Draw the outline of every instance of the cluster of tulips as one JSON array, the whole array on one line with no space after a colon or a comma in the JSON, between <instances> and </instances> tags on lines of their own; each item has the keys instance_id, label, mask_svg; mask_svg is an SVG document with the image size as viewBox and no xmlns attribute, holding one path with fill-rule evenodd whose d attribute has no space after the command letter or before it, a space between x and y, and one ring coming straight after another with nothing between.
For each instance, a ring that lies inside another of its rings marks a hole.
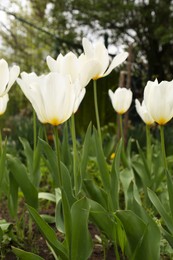
<instances>
[{"instance_id":1,"label":"cluster of tulips","mask_svg":"<svg viewBox=\"0 0 173 260\"><path fill-rule=\"evenodd\" d=\"M18 78L21 69L15 65L9 70L7 62L3 59L0 60L0 73L1 77L0 92L0 115L5 112L9 98L8 93L16 79L23 92L31 103L41 123L49 123L53 125L58 125L69 119L77 110L86 92L86 87L91 79L93 79L95 83L97 79L107 76L113 69L125 61L128 56L128 52L119 53L112 61L110 65L108 52L103 43L99 42L94 45L84 37L83 42L83 46L84 52L78 58L74 53L70 52L65 55L59 54L56 60L49 56L46 59L50 73L38 76L33 72L31 73L21 72L21 78ZM136 110L144 122L148 125L150 125L156 122L160 125L166 124L173 116L173 81L163 81L159 84L157 80L153 81L148 81L144 91L144 98L142 104L136 99ZM109 94L113 107L118 114L124 114L130 107L132 100L132 93L130 89L122 88L119 87L114 93L109 89Z\"/></svg>"}]
</instances>

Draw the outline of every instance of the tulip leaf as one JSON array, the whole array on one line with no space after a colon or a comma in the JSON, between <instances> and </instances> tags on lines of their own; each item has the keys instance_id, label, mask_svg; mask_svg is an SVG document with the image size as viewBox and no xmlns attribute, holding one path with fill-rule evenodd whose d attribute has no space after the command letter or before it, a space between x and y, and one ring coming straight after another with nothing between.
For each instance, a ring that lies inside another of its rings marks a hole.
<instances>
[{"instance_id":1,"label":"tulip leaf","mask_svg":"<svg viewBox=\"0 0 173 260\"><path fill-rule=\"evenodd\" d=\"M61 259L68 260L67 251L67 250L61 242L59 242L55 232L54 231L39 215L37 211L35 209L28 205L27 207L31 216L35 222L40 231L44 237L50 245L58 257L59 256L63 258Z\"/></svg>"},{"instance_id":2,"label":"tulip leaf","mask_svg":"<svg viewBox=\"0 0 173 260\"><path fill-rule=\"evenodd\" d=\"M18 184L15 179L14 175L10 172L9 177L9 190L10 188L9 197L9 207L11 216L14 217L17 215L18 198L18 188L19 188Z\"/></svg>"},{"instance_id":3,"label":"tulip leaf","mask_svg":"<svg viewBox=\"0 0 173 260\"><path fill-rule=\"evenodd\" d=\"M49 169L52 175L53 180L55 187L59 187L60 185L59 173L57 161L57 157L55 151L53 151L53 150L48 143L41 139L39 139L40 144L41 142L42 149L47 158L46 162Z\"/></svg>"},{"instance_id":4,"label":"tulip leaf","mask_svg":"<svg viewBox=\"0 0 173 260\"><path fill-rule=\"evenodd\" d=\"M24 154L27 160L28 171L30 176L31 177L32 177L31 175L33 168L33 152L31 147L28 141L29 140L24 139L26 138L19 137L19 139L22 144L24 150Z\"/></svg>"},{"instance_id":5,"label":"tulip leaf","mask_svg":"<svg viewBox=\"0 0 173 260\"><path fill-rule=\"evenodd\" d=\"M84 184L87 192L92 199L100 204L105 208L108 209L108 196L105 191L94 184L93 180L84 180Z\"/></svg>"},{"instance_id":6,"label":"tulip leaf","mask_svg":"<svg viewBox=\"0 0 173 260\"><path fill-rule=\"evenodd\" d=\"M171 212L172 218L173 220L173 181L171 177L169 172L168 171L166 172L167 176L167 185L169 197L169 204Z\"/></svg>"},{"instance_id":7,"label":"tulip leaf","mask_svg":"<svg viewBox=\"0 0 173 260\"><path fill-rule=\"evenodd\" d=\"M88 160L88 156L91 142L91 134L92 124L90 123L87 129L87 131L85 137L83 146L82 150L81 163L80 170L82 178L82 180L85 178L86 174L86 169Z\"/></svg>"},{"instance_id":8,"label":"tulip leaf","mask_svg":"<svg viewBox=\"0 0 173 260\"><path fill-rule=\"evenodd\" d=\"M101 143L97 132L95 128L94 130L94 137L93 135L95 145L96 157L98 165L99 170L103 184L105 190L108 192L110 191L110 174L107 165L105 157L103 151Z\"/></svg>"},{"instance_id":9,"label":"tulip leaf","mask_svg":"<svg viewBox=\"0 0 173 260\"><path fill-rule=\"evenodd\" d=\"M129 211L117 211L117 213L116 214L123 224L127 237L129 248L130 251L127 250L127 252L129 259L138 259L142 260L151 259L160 259L160 233L159 229L156 224L152 219L148 219L146 222L134 213L135 212Z\"/></svg>"},{"instance_id":10,"label":"tulip leaf","mask_svg":"<svg viewBox=\"0 0 173 260\"><path fill-rule=\"evenodd\" d=\"M158 212L164 221L166 226L167 226L168 230L173 234L173 223L172 219L168 214L161 203L158 197L152 190L148 189L148 194L151 201Z\"/></svg>"},{"instance_id":11,"label":"tulip leaf","mask_svg":"<svg viewBox=\"0 0 173 260\"><path fill-rule=\"evenodd\" d=\"M0 188L1 186L3 181L6 168L5 165L6 156L6 152L7 138L5 141L5 146L4 144L2 151L0 152L2 152L0 156Z\"/></svg>"},{"instance_id":12,"label":"tulip leaf","mask_svg":"<svg viewBox=\"0 0 173 260\"><path fill-rule=\"evenodd\" d=\"M62 148L61 152L62 156L62 160L63 162L69 170L71 173L72 167L72 161L71 148L69 142L68 126L68 122L69 121L65 122L63 130L63 133Z\"/></svg>"},{"instance_id":13,"label":"tulip leaf","mask_svg":"<svg viewBox=\"0 0 173 260\"><path fill-rule=\"evenodd\" d=\"M82 198L74 203L71 208L72 233L71 244L71 250L70 259L79 260L77 259L85 260L89 259L90 254L91 256L92 250L92 241L88 228L89 211L90 209L88 201L86 198Z\"/></svg>"},{"instance_id":14,"label":"tulip leaf","mask_svg":"<svg viewBox=\"0 0 173 260\"><path fill-rule=\"evenodd\" d=\"M24 260L34 260L32 259L37 260L44 260L44 258L40 257L40 256L30 252L25 251L21 249L15 248L17 247L12 247L12 251L14 252L17 257L19 257L19 259Z\"/></svg>"},{"instance_id":15,"label":"tulip leaf","mask_svg":"<svg viewBox=\"0 0 173 260\"><path fill-rule=\"evenodd\" d=\"M103 206L96 202L90 199L88 199L90 207L90 218L94 224L96 224L99 229L110 239L113 241L116 241L116 220L114 223L114 219L110 213L111 212L109 212L103 208Z\"/></svg>"},{"instance_id":16,"label":"tulip leaf","mask_svg":"<svg viewBox=\"0 0 173 260\"><path fill-rule=\"evenodd\" d=\"M55 195L51 193L47 192L39 192L38 195L39 200L40 199L44 199L52 202L56 202Z\"/></svg>"},{"instance_id":17,"label":"tulip leaf","mask_svg":"<svg viewBox=\"0 0 173 260\"><path fill-rule=\"evenodd\" d=\"M112 164L111 175L111 187L110 192L112 200L112 204L115 211L116 210L119 208L119 179L120 163L122 147L122 141L121 139L116 149L115 153L115 157Z\"/></svg>"},{"instance_id":18,"label":"tulip leaf","mask_svg":"<svg viewBox=\"0 0 173 260\"><path fill-rule=\"evenodd\" d=\"M10 170L13 175L13 177L18 185L21 189L23 193L27 203L35 208L39 207L38 206L38 193L36 189L33 185L28 177L26 168L21 162L19 159L10 155L8 155L8 165Z\"/></svg>"},{"instance_id":19,"label":"tulip leaf","mask_svg":"<svg viewBox=\"0 0 173 260\"><path fill-rule=\"evenodd\" d=\"M0 244L2 242L3 238L3 232L0 226Z\"/></svg>"}]
</instances>

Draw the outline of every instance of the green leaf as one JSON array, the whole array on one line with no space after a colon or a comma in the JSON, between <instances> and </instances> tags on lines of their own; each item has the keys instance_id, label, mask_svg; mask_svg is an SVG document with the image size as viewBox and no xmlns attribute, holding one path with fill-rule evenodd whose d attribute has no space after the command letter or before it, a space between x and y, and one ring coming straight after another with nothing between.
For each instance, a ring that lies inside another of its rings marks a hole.
<instances>
[{"instance_id":1,"label":"green leaf","mask_svg":"<svg viewBox=\"0 0 173 260\"><path fill-rule=\"evenodd\" d=\"M112 200L113 209L116 210L119 208L119 181L120 163L122 147L122 140L119 141L121 142L119 142L115 152L115 157L113 161L111 172L111 185L110 192Z\"/></svg>"},{"instance_id":2,"label":"green leaf","mask_svg":"<svg viewBox=\"0 0 173 260\"><path fill-rule=\"evenodd\" d=\"M73 204L71 210L72 231L71 246L71 255L70 253L71 258L69 259L77 260L81 259L82 260L87 260L91 254L92 252L92 242L90 234L88 230L89 209L89 204L87 199L86 198L82 198Z\"/></svg>"},{"instance_id":3,"label":"green leaf","mask_svg":"<svg viewBox=\"0 0 173 260\"><path fill-rule=\"evenodd\" d=\"M173 220L173 181L171 177L169 172L168 171L166 172L167 176L167 185L169 197L169 204L171 212L172 218Z\"/></svg>"},{"instance_id":4,"label":"green leaf","mask_svg":"<svg viewBox=\"0 0 173 260\"><path fill-rule=\"evenodd\" d=\"M123 187L123 191L125 196L125 204L127 210L128 207L129 202L130 204L130 198L128 196L128 190L131 183L134 179L134 175L132 170L128 168L125 168L120 174L120 179Z\"/></svg>"},{"instance_id":5,"label":"green leaf","mask_svg":"<svg viewBox=\"0 0 173 260\"><path fill-rule=\"evenodd\" d=\"M106 211L100 204L90 199L88 199L90 207L90 219L91 219L93 223L95 223L100 230L110 239L113 241L116 241L116 221L114 221L114 217L109 213L111 212Z\"/></svg>"},{"instance_id":6,"label":"green leaf","mask_svg":"<svg viewBox=\"0 0 173 260\"><path fill-rule=\"evenodd\" d=\"M21 189L23 193L27 203L33 207L36 208L38 207L38 193L36 189L31 182L28 177L26 168L21 162L19 159L14 157L10 155L8 155L8 165L10 170L13 175L14 178L18 185Z\"/></svg>"},{"instance_id":7,"label":"green leaf","mask_svg":"<svg viewBox=\"0 0 173 260\"><path fill-rule=\"evenodd\" d=\"M61 153L62 155L62 160L63 162L69 170L71 173L72 167L72 161L71 148L69 142L68 126L68 122L69 121L65 122L63 130L63 134L62 147L62 151L61 149L62 153Z\"/></svg>"},{"instance_id":8,"label":"green leaf","mask_svg":"<svg viewBox=\"0 0 173 260\"><path fill-rule=\"evenodd\" d=\"M0 244L3 239L3 232L1 228L0 226Z\"/></svg>"},{"instance_id":9,"label":"green leaf","mask_svg":"<svg viewBox=\"0 0 173 260\"><path fill-rule=\"evenodd\" d=\"M24 150L24 154L27 160L28 171L30 175L31 178L31 174L33 169L33 152L31 147L28 141L29 140L24 139L26 138L19 137L19 139L23 146Z\"/></svg>"},{"instance_id":10,"label":"green leaf","mask_svg":"<svg viewBox=\"0 0 173 260\"><path fill-rule=\"evenodd\" d=\"M152 190L148 189L148 194L151 201L158 212L163 219L165 223L165 224L170 232L173 234L173 223L172 219L165 210L158 197Z\"/></svg>"},{"instance_id":11,"label":"green leaf","mask_svg":"<svg viewBox=\"0 0 173 260\"><path fill-rule=\"evenodd\" d=\"M49 168L52 175L53 180L55 187L59 187L60 186L59 173L57 161L57 157L55 152L50 146L48 143L41 139L39 139L40 144L41 142L42 149L47 158L47 161L46 161L48 168Z\"/></svg>"},{"instance_id":12,"label":"green leaf","mask_svg":"<svg viewBox=\"0 0 173 260\"><path fill-rule=\"evenodd\" d=\"M9 207L11 216L14 217L17 215L18 198L18 189L19 187L17 182L16 181L16 180L11 172L9 174L9 190L10 190L8 198Z\"/></svg>"},{"instance_id":13,"label":"green leaf","mask_svg":"<svg viewBox=\"0 0 173 260\"><path fill-rule=\"evenodd\" d=\"M93 200L97 202L103 206L104 208L108 209L108 196L105 191L97 186L96 185L93 181L94 180L84 180L84 186L85 184L86 191L92 199Z\"/></svg>"},{"instance_id":14,"label":"green leaf","mask_svg":"<svg viewBox=\"0 0 173 260\"><path fill-rule=\"evenodd\" d=\"M117 211L117 213L116 214L123 224L126 233L130 251L127 250L127 254L129 258L130 259L135 259L133 260L141 259L139 260L154 259L159 260L160 258L160 233L159 229L156 224L152 219L148 219L148 221L146 222L135 214L134 212L130 211Z\"/></svg>"},{"instance_id":15,"label":"green leaf","mask_svg":"<svg viewBox=\"0 0 173 260\"><path fill-rule=\"evenodd\" d=\"M56 202L56 199L54 194L47 192L39 192L38 195L39 200L40 199L44 199L52 202Z\"/></svg>"},{"instance_id":16,"label":"green leaf","mask_svg":"<svg viewBox=\"0 0 173 260\"><path fill-rule=\"evenodd\" d=\"M88 156L91 142L91 134L92 124L90 123L87 129L83 145L82 152L81 161L80 170L82 178L82 181L86 176L86 169L88 160Z\"/></svg>"},{"instance_id":17,"label":"green leaf","mask_svg":"<svg viewBox=\"0 0 173 260\"><path fill-rule=\"evenodd\" d=\"M40 257L40 256L33 253L29 252L13 247L12 246L12 251L14 252L17 257L19 257L19 259L24 260L44 260L44 258Z\"/></svg>"},{"instance_id":18,"label":"green leaf","mask_svg":"<svg viewBox=\"0 0 173 260\"><path fill-rule=\"evenodd\" d=\"M62 199L63 215L64 220L65 236L66 236L65 239L70 253L71 244L72 240L71 242L71 233L72 225L71 218L70 207L66 193L62 187Z\"/></svg>"},{"instance_id":19,"label":"green leaf","mask_svg":"<svg viewBox=\"0 0 173 260\"><path fill-rule=\"evenodd\" d=\"M97 162L99 170L103 184L105 190L108 192L110 191L110 176L106 161L103 151L101 143L97 132L95 128L94 131L94 137L93 135L94 140L96 155Z\"/></svg>"},{"instance_id":20,"label":"green leaf","mask_svg":"<svg viewBox=\"0 0 173 260\"><path fill-rule=\"evenodd\" d=\"M56 234L52 228L40 217L38 213L35 209L28 205L27 207L32 217L39 229L42 234L47 241L50 245L56 254L57 256L61 256L63 260L68 260L67 251L67 250L63 245L62 243L58 241Z\"/></svg>"},{"instance_id":21,"label":"green leaf","mask_svg":"<svg viewBox=\"0 0 173 260\"><path fill-rule=\"evenodd\" d=\"M7 138L5 141L5 145L3 146L2 153L0 157L0 187L1 187L3 180L5 172L5 166L6 154Z\"/></svg>"}]
</instances>

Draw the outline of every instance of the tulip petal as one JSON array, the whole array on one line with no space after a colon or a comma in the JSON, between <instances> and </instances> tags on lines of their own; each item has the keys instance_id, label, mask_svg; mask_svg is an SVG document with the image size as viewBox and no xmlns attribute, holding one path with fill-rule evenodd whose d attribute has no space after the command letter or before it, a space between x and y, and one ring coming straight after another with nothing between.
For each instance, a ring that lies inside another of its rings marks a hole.
<instances>
[{"instance_id":1,"label":"tulip petal","mask_svg":"<svg viewBox=\"0 0 173 260\"><path fill-rule=\"evenodd\" d=\"M105 46L102 42L98 42L95 46L94 60L95 58L98 62L99 61L101 67L99 75L100 73L100 76L102 76L108 67L109 63L109 58L108 51Z\"/></svg>"},{"instance_id":2,"label":"tulip petal","mask_svg":"<svg viewBox=\"0 0 173 260\"><path fill-rule=\"evenodd\" d=\"M50 70L50 71L55 72L59 72L60 71L59 64L57 61L50 56L47 56L46 60L48 67Z\"/></svg>"},{"instance_id":3,"label":"tulip petal","mask_svg":"<svg viewBox=\"0 0 173 260\"><path fill-rule=\"evenodd\" d=\"M10 89L18 77L20 72L20 70L19 66L14 65L10 70L9 73L9 80L5 93L7 93Z\"/></svg>"},{"instance_id":4,"label":"tulip petal","mask_svg":"<svg viewBox=\"0 0 173 260\"><path fill-rule=\"evenodd\" d=\"M5 110L6 110L8 101L9 101L9 98L8 94L3 95L5 96L0 97L0 115L4 114Z\"/></svg>"},{"instance_id":5,"label":"tulip petal","mask_svg":"<svg viewBox=\"0 0 173 260\"><path fill-rule=\"evenodd\" d=\"M83 38L82 43L85 55L89 57L89 58L93 58L94 54L94 48L92 44L87 38Z\"/></svg>"},{"instance_id":6,"label":"tulip petal","mask_svg":"<svg viewBox=\"0 0 173 260\"><path fill-rule=\"evenodd\" d=\"M0 75L1 79L0 86L0 96L4 95L5 90L9 80L9 70L7 62L3 59L1 59L0 62Z\"/></svg>"},{"instance_id":7,"label":"tulip petal","mask_svg":"<svg viewBox=\"0 0 173 260\"><path fill-rule=\"evenodd\" d=\"M78 95L75 100L74 108L73 113L77 113L76 112L78 109L80 104L84 97L86 92L86 88L83 88Z\"/></svg>"},{"instance_id":8,"label":"tulip petal","mask_svg":"<svg viewBox=\"0 0 173 260\"><path fill-rule=\"evenodd\" d=\"M111 73L111 72L114 68L118 66L126 60L128 56L128 53L127 52L123 52L123 53L118 54L112 61L108 69L104 74L103 77L104 77Z\"/></svg>"}]
</instances>

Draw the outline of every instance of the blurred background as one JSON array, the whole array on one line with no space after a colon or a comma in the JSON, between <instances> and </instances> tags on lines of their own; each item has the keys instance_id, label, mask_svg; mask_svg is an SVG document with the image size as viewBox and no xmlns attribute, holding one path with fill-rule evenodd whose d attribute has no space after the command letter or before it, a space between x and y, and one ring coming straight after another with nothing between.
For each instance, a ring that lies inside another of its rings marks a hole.
<instances>
[{"instance_id":1,"label":"blurred background","mask_svg":"<svg viewBox=\"0 0 173 260\"><path fill-rule=\"evenodd\" d=\"M107 77L103 79L98 80L98 92L99 108L102 126L111 125L111 121L115 125L116 116L110 103L108 96L108 89L115 90L118 86L131 88L134 94L134 98L142 98L143 88L145 87L147 80L153 80L157 77L159 81L172 79L173 69L173 1L169 0L56 0L1 0L0 5L0 58L5 58L10 66L15 63L21 67L21 71L29 72L34 71L39 74L43 73L48 71L45 60L47 55L56 58L60 52L65 55L70 50L79 55L82 51L81 41L84 36L93 41L99 40L103 41L109 51L110 57L113 57L120 52L124 50L129 51L129 58L127 62L122 65ZM15 133L15 128L21 129L21 135L27 135L32 124L30 117L32 110L31 106L22 93L17 85L11 90L8 108L1 121L5 120L5 127ZM87 125L91 121L95 122L93 99L93 90L91 82L87 88L87 94L77 113L77 128L78 132L82 132L86 130ZM136 114L134 104L133 103L129 112L128 125L133 129L140 120ZM140 129L138 134L141 135Z\"/></svg>"}]
</instances>

